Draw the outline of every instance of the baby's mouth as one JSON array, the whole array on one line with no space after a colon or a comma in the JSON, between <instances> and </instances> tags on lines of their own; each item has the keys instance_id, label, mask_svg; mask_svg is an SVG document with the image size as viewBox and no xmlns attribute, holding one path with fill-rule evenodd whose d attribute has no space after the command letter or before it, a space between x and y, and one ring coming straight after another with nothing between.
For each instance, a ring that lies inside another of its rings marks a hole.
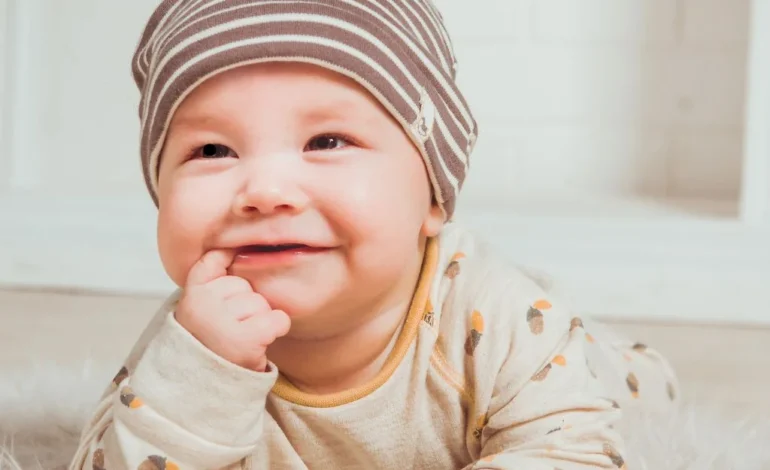
<instances>
[{"instance_id":1,"label":"baby's mouth","mask_svg":"<svg viewBox=\"0 0 770 470\"><path fill-rule=\"evenodd\" d=\"M283 244L257 244L244 246L236 250L236 258L246 258L263 259L269 257L275 257L281 255L307 255L319 253L329 250L328 247L311 246L299 243L287 243Z\"/></svg>"},{"instance_id":2,"label":"baby's mouth","mask_svg":"<svg viewBox=\"0 0 770 470\"><path fill-rule=\"evenodd\" d=\"M245 246L238 250L241 253L275 253L289 251L311 251L315 248L302 244L279 244L275 245L251 245Z\"/></svg>"},{"instance_id":3,"label":"baby's mouth","mask_svg":"<svg viewBox=\"0 0 770 470\"><path fill-rule=\"evenodd\" d=\"M331 248L325 247L311 246L299 243L279 243L277 244L256 244L243 246L237 249L233 262L233 266L241 269L250 270L260 269L268 267L288 266L308 260L313 259L317 256L327 252Z\"/></svg>"},{"instance_id":4,"label":"baby's mouth","mask_svg":"<svg viewBox=\"0 0 770 470\"><path fill-rule=\"evenodd\" d=\"M328 248L311 246L303 244L293 243L287 243L283 244L260 244L243 246L237 250L233 262L233 266L249 270L258 269L270 266L277 267L275 266L290 265L305 260L314 259L316 255L327 252Z\"/></svg>"}]
</instances>

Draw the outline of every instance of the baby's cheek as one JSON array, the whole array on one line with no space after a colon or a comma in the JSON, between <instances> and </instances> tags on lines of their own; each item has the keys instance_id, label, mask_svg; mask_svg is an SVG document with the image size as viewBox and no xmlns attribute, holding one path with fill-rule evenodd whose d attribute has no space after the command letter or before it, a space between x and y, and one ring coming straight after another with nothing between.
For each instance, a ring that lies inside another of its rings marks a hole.
<instances>
[{"instance_id":1,"label":"baby's cheek","mask_svg":"<svg viewBox=\"0 0 770 470\"><path fill-rule=\"evenodd\" d=\"M205 231L199 219L201 214L190 213L168 206L159 212L158 223L158 249L162 264L167 273L177 285L184 285L189 270L202 254Z\"/></svg>"}]
</instances>

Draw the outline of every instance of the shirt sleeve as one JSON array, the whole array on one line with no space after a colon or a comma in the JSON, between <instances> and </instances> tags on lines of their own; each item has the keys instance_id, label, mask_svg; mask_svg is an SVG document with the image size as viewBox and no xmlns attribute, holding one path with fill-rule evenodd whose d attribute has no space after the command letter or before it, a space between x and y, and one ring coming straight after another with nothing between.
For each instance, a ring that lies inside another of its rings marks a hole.
<instances>
[{"instance_id":1,"label":"shirt sleeve","mask_svg":"<svg viewBox=\"0 0 770 470\"><path fill-rule=\"evenodd\" d=\"M602 383L594 375L586 354L587 337L580 319L569 315L538 293L520 302L503 302L489 317L485 333L471 331L468 340L472 350L478 392L473 409L476 417L468 432L476 450L477 460L464 470L499 469L555 470L625 469L623 441L614 428L620 417L620 411L616 402L610 398ZM471 324L482 324L481 318Z\"/></svg>"},{"instance_id":2,"label":"shirt sleeve","mask_svg":"<svg viewBox=\"0 0 770 470\"><path fill-rule=\"evenodd\" d=\"M80 444L69 470L91 469L164 470L218 468L240 468L241 463L256 450L262 437L267 396L277 377L277 369L271 363L268 372L258 373L242 368L219 357L200 343L175 320L173 313L167 313L156 322L158 327L140 354L132 353L137 359L121 369L104 395L90 423L82 434Z\"/></svg>"}]
</instances>

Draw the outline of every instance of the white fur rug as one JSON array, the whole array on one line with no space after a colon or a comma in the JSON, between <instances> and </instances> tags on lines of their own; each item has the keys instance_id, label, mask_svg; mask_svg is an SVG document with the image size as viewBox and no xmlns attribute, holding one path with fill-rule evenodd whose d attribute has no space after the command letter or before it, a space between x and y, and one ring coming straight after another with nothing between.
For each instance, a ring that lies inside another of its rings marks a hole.
<instances>
[{"instance_id":1,"label":"white fur rug","mask_svg":"<svg viewBox=\"0 0 770 470\"><path fill-rule=\"evenodd\" d=\"M89 415L96 400L116 370L116 365L87 362L75 368L44 364L17 371L0 371L0 439L4 438L0 463L0 470L64 469L74 451L81 427ZM688 403L679 412L664 419L647 416L628 416L623 428L628 440L629 451L626 456L629 470L770 470L770 422L764 422L759 416L733 417L713 403Z\"/></svg>"}]
</instances>

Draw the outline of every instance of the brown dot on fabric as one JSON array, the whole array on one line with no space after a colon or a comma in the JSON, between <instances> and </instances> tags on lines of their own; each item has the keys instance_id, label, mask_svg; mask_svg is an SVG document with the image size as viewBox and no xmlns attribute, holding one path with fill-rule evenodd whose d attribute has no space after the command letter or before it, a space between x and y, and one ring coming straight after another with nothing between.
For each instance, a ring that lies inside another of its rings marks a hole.
<instances>
[{"instance_id":1,"label":"brown dot on fabric","mask_svg":"<svg viewBox=\"0 0 770 470\"><path fill-rule=\"evenodd\" d=\"M548 375L552 367L550 363L538 372L532 376L531 380L536 382L540 382L544 380Z\"/></svg>"},{"instance_id":2,"label":"brown dot on fabric","mask_svg":"<svg viewBox=\"0 0 770 470\"><path fill-rule=\"evenodd\" d=\"M105 458L103 449L97 449L93 455L92 462L92 466L93 470L106 470L104 464L105 466Z\"/></svg>"},{"instance_id":3,"label":"brown dot on fabric","mask_svg":"<svg viewBox=\"0 0 770 470\"><path fill-rule=\"evenodd\" d=\"M469 334L467 338L464 346L466 354L470 356L473 356L476 349L480 341L482 335L473 329Z\"/></svg>"},{"instance_id":4,"label":"brown dot on fabric","mask_svg":"<svg viewBox=\"0 0 770 470\"><path fill-rule=\"evenodd\" d=\"M544 327L544 322L543 311L552 308L551 303L546 300L542 299L534 302L527 311L527 320L531 332L536 335L542 334Z\"/></svg>"},{"instance_id":5,"label":"brown dot on fabric","mask_svg":"<svg viewBox=\"0 0 770 470\"><path fill-rule=\"evenodd\" d=\"M581 318L576 317L571 320L570 331L572 331L577 328L584 328L584 325Z\"/></svg>"},{"instance_id":6,"label":"brown dot on fabric","mask_svg":"<svg viewBox=\"0 0 770 470\"><path fill-rule=\"evenodd\" d=\"M527 313L527 322L529 326L530 330L532 334L539 335L543 333L544 327L544 321L542 312L534 307L530 307Z\"/></svg>"},{"instance_id":7,"label":"brown dot on fabric","mask_svg":"<svg viewBox=\"0 0 770 470\"><path fill-rule=\"evenodd\" d=\"M446 270L445 274L449 279L453 279L459 275L460 271L460 267L458 262L457 261L453 261L451 262L450 262Z\"/></svg>"},{"instance_id":8,"label":"brown dot on fabric","mask_svg":"<svg viewBox=\"0 0 770 470\"><path fill-rule=\"evenodd\" d=\"M445 274L448 278L453 279L460 274L460 265L459 261L464 258L465 258L465 254L461 252L457 252L452 258L445 272Z\"/></svg>"},{"instance_id":9,"label":"brown dot on fabric","mask_svg":"<svg viewBox=\"0 0 770 470\"><path fill-rule=\"evenodd\" d=\"M124 365L114 377L112 381L113 385L115 386L119 386L122 381L126 378L127 378L129 374L127 369Z\"/></svg>"},{"instance_id":10,"label":"brown dot on fabric","mask_svg":"<svg viewBox=\"0 0 770 470\"><path fill-rule=\"evenodd\" d=\"M605 443L603 446L603 453L610 458L613 464L618 468L624 468L625 464L623 457L619 453L611 444Z\"/></svg>"},{"instance_id":11,"label":"brown dot on fabric","mask_svg":"<svg viewBox=\"0 0 770 470\"><path fill-rule=\"evenodd\" d=\"M469 356L473 356L483 334L485 326L483 317L480 312L474 311L471 318L471 329L465 343L465 351Z\"/></svg>"},{"instance_id":12,"label":"brown dot on fabric","mask_svg":"<svg viewBox=\"0 0 770 470\"><path fill-rule=\"evenodd\" d=\"M178 466L164 457L154 455L148 457L145 461L141 463L137 470L179 470Z\"/></svg>"},{"instance_id":13,"label":"brown dot on fabric","mask_svg":"<svg viewBox=\"0 0 770 470\"><path fill-rule=\"evenodd\" d=\"M126 387L121 390L120 399L121 403L130 408L135 409L141 407L144 403L138 398L137 398L133 391L130 387Z\"/></svg>"},{"instance_id":14,"label":"brown dot on fabric","mask_svg":"<svg viewBox=\"0 0 770 470\"><path fill-rule=\"evenodd\" d=\"M640 353L643 353L647 351L647 347L645 344L641 343L635 343L632 347L633 350Z\"/></svg>"},{"instance_id":15,"label":"brown dot on fabric","mask_svg":"<svg viewBox=\"0 0 770 470\"><path fill-rule=\"evenodd\" d=\"M626 379L626 383L634 398L638 398L639 394L639 382L637 378L634 373L629 373Z\"/></svg>"}]
</instances>

